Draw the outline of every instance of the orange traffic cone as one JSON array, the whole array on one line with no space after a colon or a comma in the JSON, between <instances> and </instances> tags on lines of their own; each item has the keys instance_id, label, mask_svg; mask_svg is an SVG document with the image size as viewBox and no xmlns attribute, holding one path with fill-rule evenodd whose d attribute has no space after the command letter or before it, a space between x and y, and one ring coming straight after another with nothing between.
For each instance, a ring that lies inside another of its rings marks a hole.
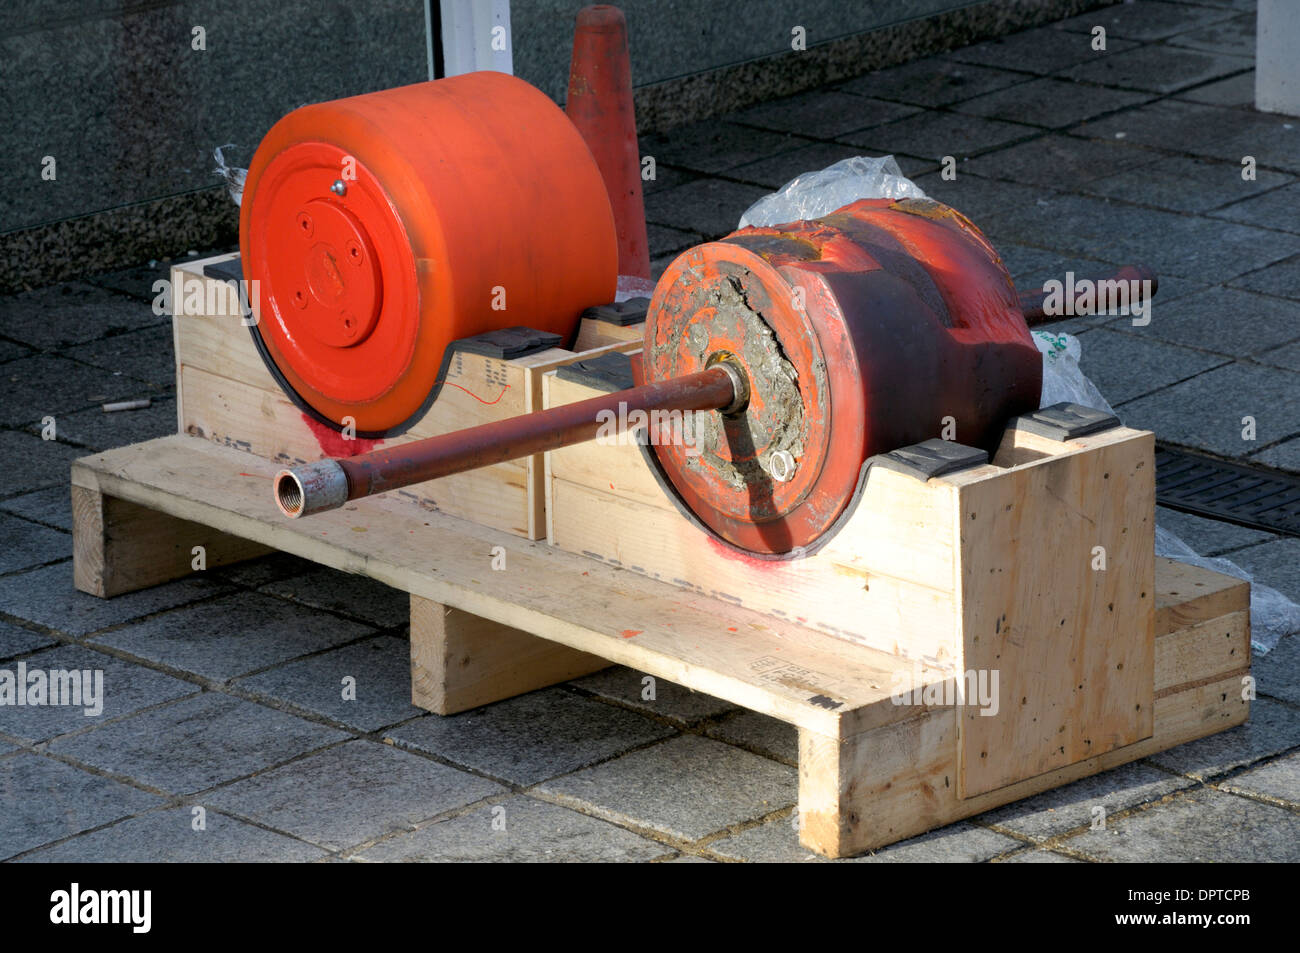
<instances>
[{"instance_id":1,"label":"orange traffic cone","mask_svg":"<svg viewBox=\"0 0 1300 953\"><path fill-rule=\"evenodd\" d=\"M640 174L640 160L635 123L626 22L623 12L613 5L593 5L578 12L566 106L567 115L581 133L595 159L607 188L617 227L620 275L650 278L648 242Z\"/></svg>"}]
</instances>

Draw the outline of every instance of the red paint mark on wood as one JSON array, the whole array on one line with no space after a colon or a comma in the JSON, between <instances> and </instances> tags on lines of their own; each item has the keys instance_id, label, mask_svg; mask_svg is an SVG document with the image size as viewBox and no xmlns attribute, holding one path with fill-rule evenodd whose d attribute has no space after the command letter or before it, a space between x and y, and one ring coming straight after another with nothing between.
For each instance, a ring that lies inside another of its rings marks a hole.
<instances>
[{"instance_id":1,"label":"red paint mark on wood","mask_svg":"<svg viewBox=\"0 0 1300 953\"><path fill-rule=\"evenodd\" d=\"M305 414L301 413L302 417L314 436L322 452L329 457L347 457L368 452L383 441L377 439L354 438L348 440L339 432Z\"/></svg>"},{"instance_id":2,"label":"red paint mark on wood","mask_svg":"<svg viewBox=\"0 0 1300 953\"><path fill-rule=\"evenodd\" d=\"M637 635L642 634L643 630L638 630L624 629L621 634L622 638L627 639L631 638Z\"/></svg>"},{"instance_id":3,"label":"red paint mark on wood","mask_svg":"<svg viewBox=\"0 0 1300 953\"><path fill-rule=\"evenodd\" d=\"M736 632L738 631L737 627L728 627L728 631L731 632Z\"/></svg>"}]
</instances>

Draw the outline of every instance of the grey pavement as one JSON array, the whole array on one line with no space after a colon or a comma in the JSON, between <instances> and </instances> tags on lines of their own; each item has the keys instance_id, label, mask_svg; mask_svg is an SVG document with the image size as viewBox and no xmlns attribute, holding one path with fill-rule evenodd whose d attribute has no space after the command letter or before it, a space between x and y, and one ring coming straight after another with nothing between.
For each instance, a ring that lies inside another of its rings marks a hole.
<instances>
[{"instance_id":1,"label":"grey pavement","mask_svg":"<svg viewBox=\"0 0 1300 953\"><path fill-rule=\"evenodd\" d=\"M163 262L0 298L0 576L0 668L70 668L103 674L104 710L93 715L75 707L0 708L0 858L31 862L76 860L785 861L819 861L797 843L797 734L787 724L621 667L444 719L410 705L405 596L376 583L277 555L105 601L76 592L72 583L68 464L79 455L168 433L176 426L170 331L150 307L152 280ZM685 247L729 233L748 204L790 178L854 154L891 152L930 194L968 214L1001 252L1018 285L1146 259L1163 277L1147 327L1113 315L1074 319L1055 326L1079 334L1084 366L1126 421L1172 443L1300 474L1300 120L1252 110L1253 16L1249 5L1140 0L643 138L640 149L657 161L645 195L653 262L660 271ZM1249 724L862 856L857 861L1025 862L1298 860L1300 816L1300 639L1292 635L1254 663L1258 695ZM1206 555L1225 555L1292 597L1300 600L1300 541L1162 509L1159 519ZM100 402L145 396L153 405L142 413L102 414ZM1092 26L1108 27L1107 51L1090 49ZM944 156L956 158L956 180L940 175ZM1255 179L1241 178L1246 156L1255 158ZM42 439L45 417L55 418L55 439ZM1244 416L1255 418L1254 438L1242 437Z\"/></svg>"}]
</instances>

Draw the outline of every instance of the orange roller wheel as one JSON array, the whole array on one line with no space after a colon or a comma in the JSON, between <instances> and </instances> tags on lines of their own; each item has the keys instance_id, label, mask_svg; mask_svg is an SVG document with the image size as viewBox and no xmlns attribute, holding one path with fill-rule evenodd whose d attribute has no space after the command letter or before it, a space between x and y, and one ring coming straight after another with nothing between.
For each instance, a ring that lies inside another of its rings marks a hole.
<instances>
[{"instance_id":1,"label":"orange roller wheel","mask_svg":"<svg viewBox=\"0 0 1300 953\"><path fill-rule=\"evenodd\" d=\"M579 133L558 107L534 87L505 73L481 72L299 108L276 123L262 142L247 174L240 225L241 257L258 323L253 330L269 366L293 399L319 420L341 428L350 417L360 437L400 433L435 397L447 347L451 341L504 327L523 326L571 338L582 309L614 299L618 256L614 219L600 171Z\"/></svg>"}]
</instances>

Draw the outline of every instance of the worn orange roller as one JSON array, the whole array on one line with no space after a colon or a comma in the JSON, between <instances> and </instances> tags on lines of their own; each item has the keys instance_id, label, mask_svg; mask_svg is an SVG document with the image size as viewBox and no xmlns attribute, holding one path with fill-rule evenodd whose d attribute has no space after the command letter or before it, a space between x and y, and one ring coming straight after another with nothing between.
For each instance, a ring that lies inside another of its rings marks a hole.
<instances>
[{"instance_id":1,"label":"worn orange roller","mask_svg":"<svg viewBox=\"0 0 1300 953\"><path fill-rule=\"evenodd\" d=\"M340 428L351 419L359 437L388 435L409 426L435 396L449 342L502 327L523 326L571 337L582 309L614 299L618 256L614 219L601 173L582 137L560 109L539 90L505 73L480 72L298 108L275 124L259 147L246 177L240 227L241 258L258 320L253 335L286 392L316 418Z\"/></svg>"}]
</instances>

